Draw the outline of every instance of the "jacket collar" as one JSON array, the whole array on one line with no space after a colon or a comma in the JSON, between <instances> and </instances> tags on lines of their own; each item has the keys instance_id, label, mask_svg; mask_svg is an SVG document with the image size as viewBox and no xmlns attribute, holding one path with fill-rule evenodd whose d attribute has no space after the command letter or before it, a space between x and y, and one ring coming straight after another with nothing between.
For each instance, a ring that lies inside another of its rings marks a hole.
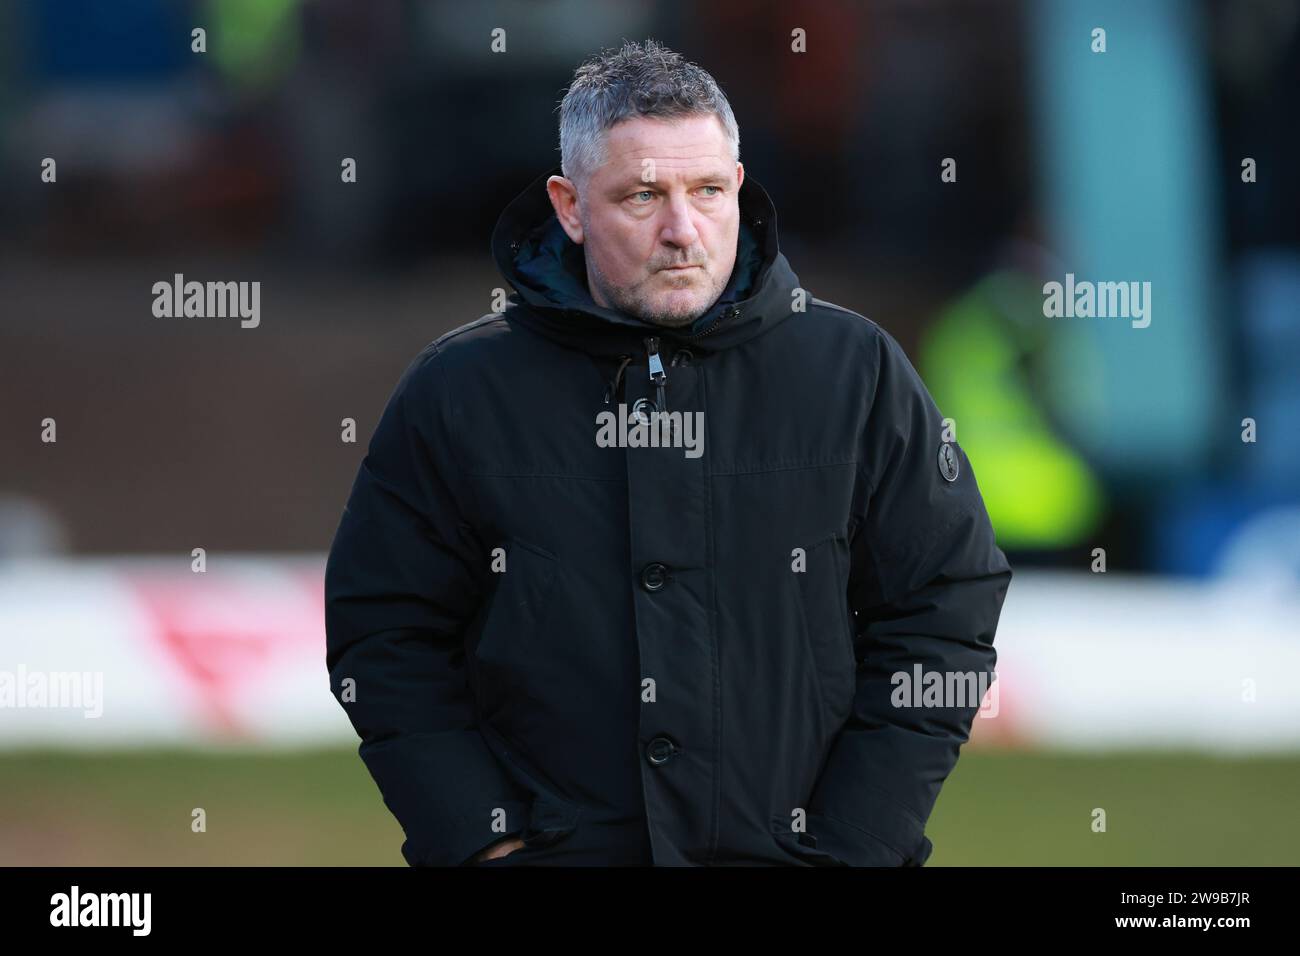
<instances>
[{"instance_id":1,"label":"jacket collar","mask_svg":"<svg viewBox=\"0 0 1300 956\"><path fill-rule=\"evenodd\" d=\"M562 174L559 165L539 176L503 210L492 233L491 251L498 268L516 292L508 298L507 315L516 321L560 343L599 356L636 355L643 352L643 339L651 335L697 353L714 352L737 345L772 328L791 314L792 294L799 282L778 246L775 208L765 189L747 173L739 193L740 223L736 264L729 282L716 303L689 327L677 330L654 325L617 310L598 306L587 291L584 256L581 247L571 241L558 223L545 188L548 177Z\"/></svg>"}]
</instances>

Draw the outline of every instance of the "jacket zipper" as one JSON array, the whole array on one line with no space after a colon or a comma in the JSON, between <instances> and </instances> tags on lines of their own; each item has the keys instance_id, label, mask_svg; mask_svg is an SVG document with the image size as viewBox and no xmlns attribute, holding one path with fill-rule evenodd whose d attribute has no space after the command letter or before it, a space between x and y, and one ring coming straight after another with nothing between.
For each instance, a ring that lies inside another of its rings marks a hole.
<instances>
[{"instance_id":1,"label":"jacket zipper","mask_svg":"<svg viewBox=\"0 0 1300 956\"><path fill-rule=\"evenodd\" d=\"M711 334L727 324L725 320L729 320L737 317L740 313L740 309L733 305L726 308L711 324L708 328L701 332L691 335L679 336L682 340L691 341L699 339Z\"/></svg>"},{"instance_id":2,"label":"jacket zipper","mask_svg":"<svg viewBox=\"0 0 1300 956\"><path fill-rule=\"evenodd\" d=\"M667 411L666 406L665 392L667 377L659 352L659 337L648 337L644 341L647 352L649 377L656 390L656 408L661 411Z\"/></svg>"},{"instance_id":3,"label":"jacket zipper","mask_svg":"<svg viewBox=\"0 0 1300 956\"><path fill-rule=\"evenodd\" d=\"M665 399L666 373L659 352L659 337L649 337L644 340L646 346L650 379L656 388L656 406L666 411ZM727 324L727 320L733 319L739 315L742 310L733 305L726 308L705 331L693 335L677 337L685 341L694 341L710 335Z\"/></svg>"},{"instance_id":4,"label":"jacket zipper","mask_svg":"<svg viewBox=\"0 0 1300 956\"><path fill-rule=\"evenodd\" d=\"M659 337L648 337L642 340L646 349L649 378L655 389L656 398L655 402L658 409L666 411L666 391L667 375L659 350ZM726 324L723 320L735 318L741 312L736 306L729 306L707 330L692 336L679 337L686 341L693 341L707 336ZM609 404L614 386L606 389L605 404ZM689 354L689 349L683 347L676 350L680 352L685 351ZM615 379L621 376L621 368Z\"/></svg>"}]
</instances>

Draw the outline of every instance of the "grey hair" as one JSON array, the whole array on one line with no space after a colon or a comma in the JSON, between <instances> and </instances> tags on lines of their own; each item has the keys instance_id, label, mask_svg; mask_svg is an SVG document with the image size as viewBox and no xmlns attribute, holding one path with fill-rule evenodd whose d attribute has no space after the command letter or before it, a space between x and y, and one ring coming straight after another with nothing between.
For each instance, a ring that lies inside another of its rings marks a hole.
<instances>
[{"instance_id":1,"label":"grey hair","mask_svg":"<svg viewBox=\"0 0 1300 956\"><path fill-rule=\"evenodd\" d=\"M731 106L711 74L650 38L645 43L625 42L620 50L606 49L579 65L559 107L561 167L566 177L582 185L605 160L605 132L625 119L641 116L666 119L711 114L716 115L731 146L734 159L739 162L739 131Z\"/></svg>"}]
</instances>

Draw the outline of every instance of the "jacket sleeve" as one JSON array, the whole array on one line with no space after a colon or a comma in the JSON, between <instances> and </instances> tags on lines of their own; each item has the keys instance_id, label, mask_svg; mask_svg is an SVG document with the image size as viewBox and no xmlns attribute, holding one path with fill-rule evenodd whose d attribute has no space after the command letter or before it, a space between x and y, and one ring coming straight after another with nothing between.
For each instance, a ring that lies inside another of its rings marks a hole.
<instances>
[{"instance_id":1,"label":"jacket sleeve","mask_svg":"<svg viewBox=\"0 0 1300 956\"><path fill-rule=\"evenodd\" d=\"M933 849L923 832L942 785L955 764L980 705L978 692L940 701L945 706L912 706L912 694L895 693L918 675L938 670L944 677L956 671L972 683L951 682L953 687L990 687L996 662L993 638L1012 572L998 546L969 460L955 441L951 443L958 473L940 462L945 433L942 416L919 376L896 341L881 329L875 345L875 389L862 440L856 498L848 530L850 542L849 605L856 619L857 684L852 709L823 766L809 806L809 829L818 835L818 846L853 866L921 866Z\"/></svg>"},{"instance_id":2,"label":"jacket sleeve","mask_svg":"<svg viewBox=\"0 0 1300 956\"><path fill-rule=\"evenodd\" d=\"M478 730L473 696L467 683L462 633L480 606L487 556L463 516L463 494L450 440L451 415L436 345L430 345L409 365L388 401L359 469L329 553L325 577L326 660L331 687L361 739L359 753L389 809L405 831L402 854L410 865L460 865L482 848L524 828L530 798L504 772ZM505 810L506 830L492 831L493 814Z\"/></svg>"}]
</instances>

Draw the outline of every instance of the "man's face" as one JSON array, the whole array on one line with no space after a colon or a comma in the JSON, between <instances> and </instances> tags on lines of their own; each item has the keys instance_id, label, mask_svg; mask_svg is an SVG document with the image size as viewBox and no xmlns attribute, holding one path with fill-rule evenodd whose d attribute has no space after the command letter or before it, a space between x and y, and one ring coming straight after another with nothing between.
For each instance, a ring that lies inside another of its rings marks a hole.
<instances>
[{"instance_id":1,"label":"man's face","mask_svg":"<svg viewBox=\"0 0 1300 956\"><path fill-rule=\"evenodd\" d=\"M744 166L734 160L720 121L713 114L666 120L637 117L622 122L606 132L606 163L592 171L579 196L575 183L563 177L551 177L547 188L559 220L572 240L584 246L590 292L595 302L659 325L678 327L692 323L714 304L729 281L736 257L739 222L738 197Z\"/></svg>"}]
</instances>

